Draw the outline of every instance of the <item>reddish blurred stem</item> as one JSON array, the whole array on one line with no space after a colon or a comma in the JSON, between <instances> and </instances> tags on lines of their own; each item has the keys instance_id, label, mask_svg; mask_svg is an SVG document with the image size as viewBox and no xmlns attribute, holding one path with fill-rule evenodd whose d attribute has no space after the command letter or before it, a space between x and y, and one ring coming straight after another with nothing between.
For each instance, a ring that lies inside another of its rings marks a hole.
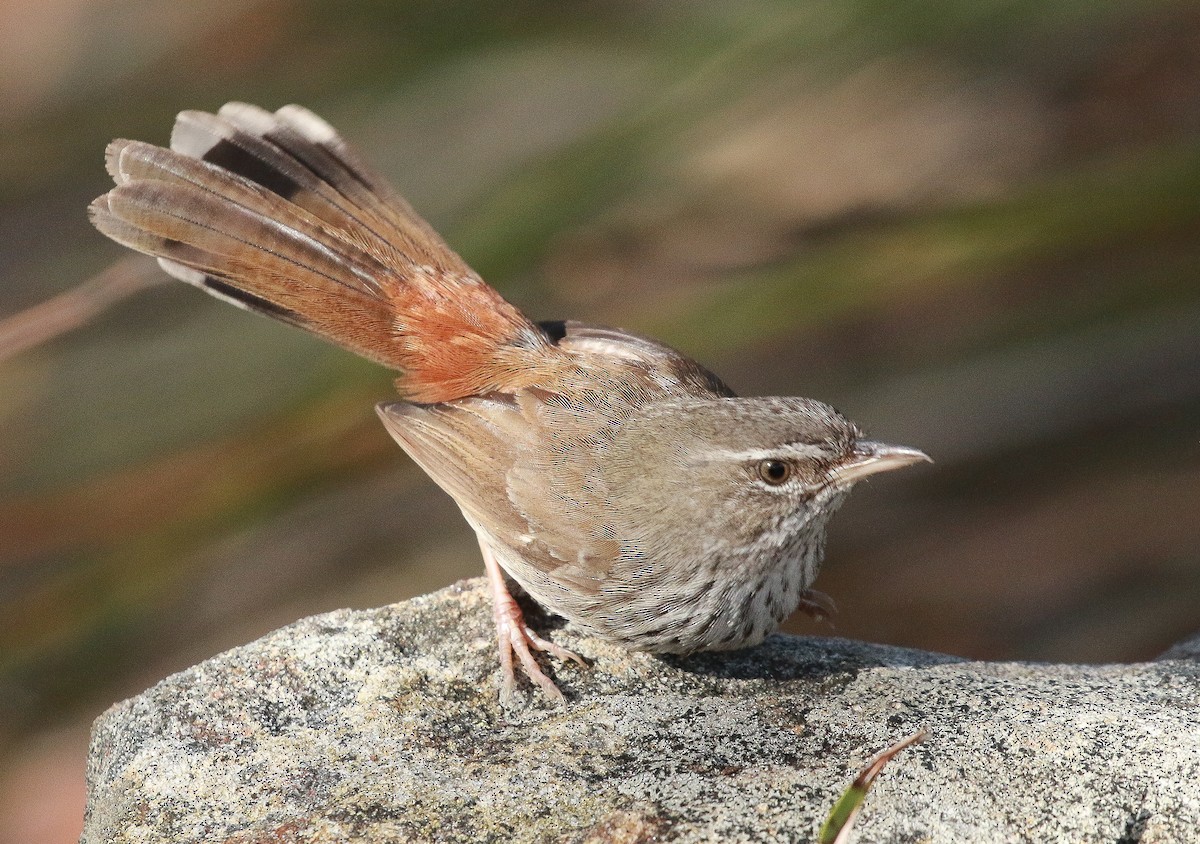
<instances>
[{"instance_id":1,"label":"reddish blurred stem","mask_svg":"<svg viewBox=\"0 0 1200 844\"><path fill-rule=\"evenodd\" d=\"M110 306L136 292L158 283L167 277L150 261L140 255L131 255L116 262L107 269L69 290L39 304L0 320L0 363L27 350L84 325Z\"/></svg>"}]
</instances>

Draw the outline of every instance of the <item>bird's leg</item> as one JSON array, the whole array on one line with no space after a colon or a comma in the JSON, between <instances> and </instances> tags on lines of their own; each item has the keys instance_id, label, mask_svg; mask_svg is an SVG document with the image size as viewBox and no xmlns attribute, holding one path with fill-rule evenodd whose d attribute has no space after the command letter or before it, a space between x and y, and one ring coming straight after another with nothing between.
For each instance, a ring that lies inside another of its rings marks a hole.
<instances>
[{"instance_id":1,"label":"bird's leg","mask_svg":"<svg viewBox=\"0 0 1200 844\"><path fill-rule=\"evenodd\" d=\"M837 606L830 596L817 590L807 589L802 592L796 609L817 621L827 621L837 613Z\"/></svg>"},{"instance_id":2,"label":"bird's leg","mask_svg":"<svg viewBox=\"0 0 1200 844\"><path fill-rule=\"evenodd\" d=\"M539 636L526 624L522 610L509 591L502 571L488 545L480 538L480 544L493 600L493 608L502 677L500 697L502 703L507 704L511 699L515 686L514 655L518 658L526 675L541 688L551 700L565 705L565 699L556 685L541 669L532 653L533 650L545 652L564 660L570 659L582 665L587 664L580 656Z\"/></svg>"}]
</instances>

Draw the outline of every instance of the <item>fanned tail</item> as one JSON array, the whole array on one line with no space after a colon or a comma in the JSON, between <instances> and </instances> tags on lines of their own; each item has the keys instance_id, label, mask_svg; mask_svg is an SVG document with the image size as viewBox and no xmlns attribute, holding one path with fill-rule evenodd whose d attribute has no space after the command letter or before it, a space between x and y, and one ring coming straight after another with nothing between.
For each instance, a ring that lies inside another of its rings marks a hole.
<instances>
[{"instance_id":1,"label":"fanned tail","mask_svg":"<svg viewBox=\"0 0 1200 844\"><path fill-rule=\"evenodd\" d=\"M95 226L114 241L157 258L167 272L237 305L304 328L372 360L403 372L396 386L409 401L433 403L520 386L535 379L538 364L557 352L545 334L479 278L385 181L366 168L327 122L301 107L288 105L274 113L247 104L229 103L216 114L186 111L178 116L169 149L122 139L109 144L105 162L117 186L93 202L88 211Z\"/></svg>"}]
</instances>

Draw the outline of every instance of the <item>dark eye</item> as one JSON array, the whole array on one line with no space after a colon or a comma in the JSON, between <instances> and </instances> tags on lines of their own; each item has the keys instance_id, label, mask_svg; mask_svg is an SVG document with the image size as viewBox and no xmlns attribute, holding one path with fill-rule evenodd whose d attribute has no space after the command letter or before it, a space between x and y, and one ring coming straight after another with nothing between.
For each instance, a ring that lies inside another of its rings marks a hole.
<instances>
[{"instance_id":1,"label":"dark eye","mask_svg":"<svg viewBox=\"0 0 1200 844\"><path fill-rule=\"evenodd\" d=\"M786 461L775 459L765 459L758 464L758 473L761 479L768 484L778 486L788 481L792 474L792 465Z\"/></svg>"}]
</instances>

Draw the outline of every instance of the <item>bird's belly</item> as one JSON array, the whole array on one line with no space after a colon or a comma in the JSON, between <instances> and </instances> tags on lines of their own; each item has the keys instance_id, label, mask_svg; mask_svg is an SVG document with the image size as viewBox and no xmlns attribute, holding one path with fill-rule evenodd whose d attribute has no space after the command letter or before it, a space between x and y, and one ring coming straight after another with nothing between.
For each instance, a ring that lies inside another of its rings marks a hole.
<instances>
[{"instance_id":1,"label":"bird's belly","mask_svg":"<svg viewBox=\"0 0 1200 844\"><path fill-rule=\"evenodd\" d=\"M627 579L608 577L593 590L583 590L554 581L552 576L526 565L511 548L497 554L502 567L540 604L596 636L634 650L662 653L687 653L705 650L726 650L757 645L793 612L816 576L821 559L821 545L806 545L768 568L757 569L750 563L705 565L682 577L678 572L655 571L650 565Z\"/></svg>"}]
</instances>

